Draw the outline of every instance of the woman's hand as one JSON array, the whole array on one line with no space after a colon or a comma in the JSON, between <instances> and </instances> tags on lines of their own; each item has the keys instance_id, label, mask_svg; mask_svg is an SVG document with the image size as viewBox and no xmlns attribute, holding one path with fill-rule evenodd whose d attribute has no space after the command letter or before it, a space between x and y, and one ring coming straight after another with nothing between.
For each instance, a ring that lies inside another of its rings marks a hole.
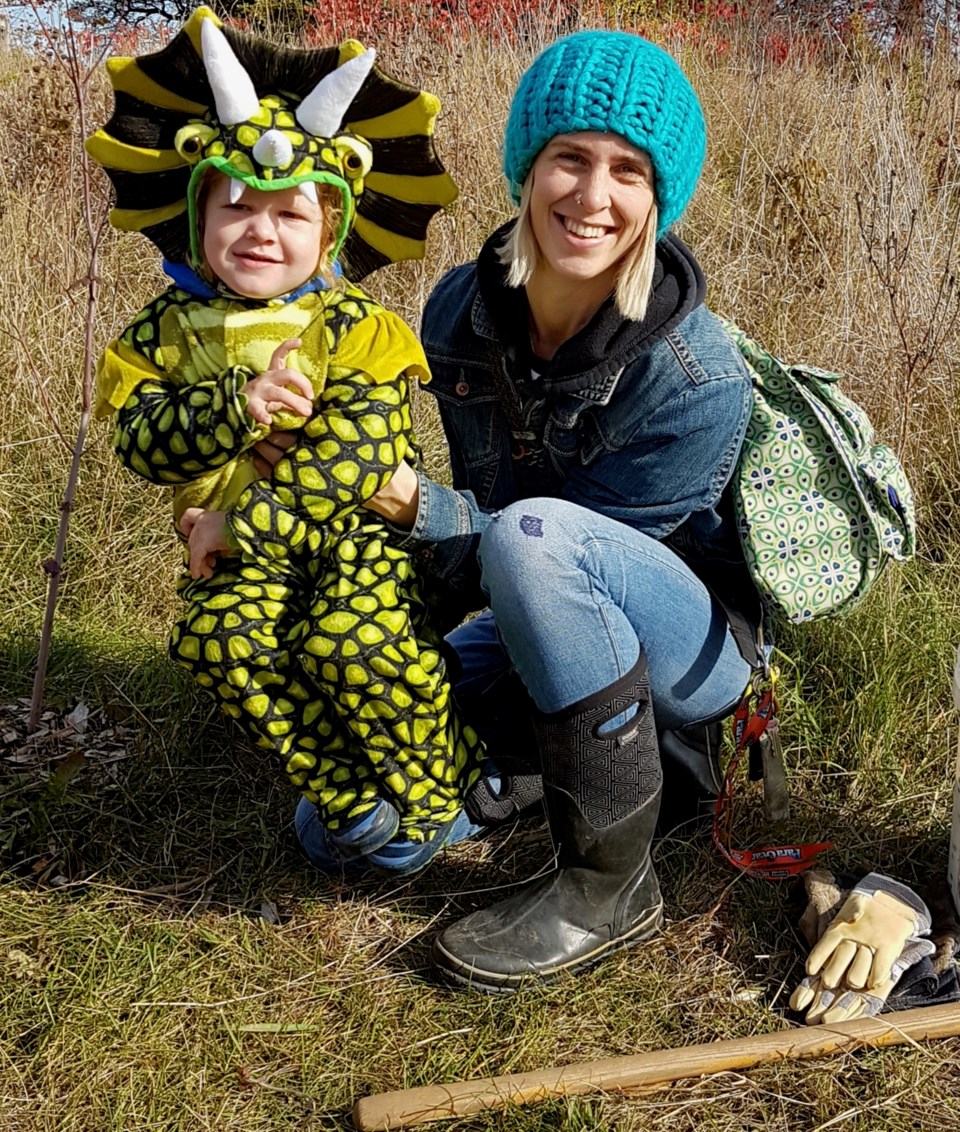
<instances>
[{"instance_id":1,"label":"woman's hand","mask_svg":"<svg viewBox=\"0 0 960 1132\"><path fill-rule=\"evenodd\" d=\"M297 433L288 431L279 431L271 433L262 440L253 445L253 455L252 460L254 467L261 478L270 478L275 467L297 440Z\"/></svg>"},{"instance_id":2,"label":"woman's hand","mask_svg":"<svg viewBox=\"0 0 960 1132\"><path fill-rule=\"evenodd\" d=\"M301 339L290 339L281 344L273 353L267 370L246 384L242 391L246 398L246 411L258 423L268 425L272 424L272 414L285 408L302 417L309 418L313 412L313 388L309 379L295 370L286 367L285 363L287 354L301 345Z\"/></svg>"},{"instance_id":3,"label":"woman's hand","mask_svg":"<svg viewBox=\"0 0 960 1132\"><path fill-rule=\"evenodd\" d=\"M365 506L401 528L411 528L416 520L419 508L419 476L405 461L401 460L388 484L367 502Z\"/></svg>"},{"instance_id":4,"label":"woman's hand","mask_svg":"<svg viewBox=\"0 0 960 1132\"><path fill-rule=\"evenodd\" d=\"M222 511L212 511L194 507L186 510L180 520L180 529L187 538L190 553L189 570L192 579L202 578L209 579L213 576L217 558L225 554L231 554L235 552L227 539L226 522L226 513Z\"/></svg>"}]
</instances>

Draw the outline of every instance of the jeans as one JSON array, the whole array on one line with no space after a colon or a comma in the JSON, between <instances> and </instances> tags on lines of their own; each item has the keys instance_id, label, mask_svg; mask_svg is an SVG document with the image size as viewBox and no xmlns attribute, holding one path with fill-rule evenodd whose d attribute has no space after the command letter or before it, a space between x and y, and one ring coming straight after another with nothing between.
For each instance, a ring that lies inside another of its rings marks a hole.
<instances>
[{"instance_id":1,"label":"jeans","mask_svg":"<svg viewBox=\"0 0 960 1132\"><path fill-rule=\"evenodd\" d=\"M516 502L497 514L482 535L479 551L484 591L488 594L491 611L457 629L448 638L460 657L464 675L456 688L482 688L512 664L540 712L555 712L605 688L630 671L643 648L648 660L655 720L662 731L726 715L734 709L749 680L751 668L739 652L723 611L704 585L672 550L629 526L555 497Z\"/></svg>"},{"instance_id":2,"label":"jeans","mask_svg":"<svg viewBox=\"0 0 960 1132\"><path fill-rule=\"evenodd\" d=\"M748 682L752 668L741 655L722 611L707 589L677 555L657 541L621 523L566 501L547 498L522 501L499 512L482 535L479 553L491 609L453 631L447 639L457 652L463 672L454 686L458 702L472 705L469 714L493 756L525 753L516 749L519 712L508 705L516 695L516 674L541 712L556 712L607 687L631 670L643 648L648 660L654 713L658 730L671 730L732 713ZM313 805L302 799L295 816L298 836L312 862L324 871L358 875L368 864L399 876L420 870L443 847L481 832L462 811L446 836L425 845L393 842L366 859L345 861L330 845Z\"/></svg>"}]
</instances>

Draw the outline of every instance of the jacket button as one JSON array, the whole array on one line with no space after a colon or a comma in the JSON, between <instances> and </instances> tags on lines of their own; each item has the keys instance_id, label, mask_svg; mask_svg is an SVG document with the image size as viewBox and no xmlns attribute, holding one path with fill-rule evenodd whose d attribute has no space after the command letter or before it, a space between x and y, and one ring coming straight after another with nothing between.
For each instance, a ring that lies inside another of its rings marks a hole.
<instances>
[{"instance_id":1,"label":"jacket button","mask_svg":"<svg viewBox=\"0 0 960 1132\"><path fill-rule=\"evenodd\" d=\"M455 387L455 392L460 396L466 396L469 392L469 384L465 381L459 381Z\"/></svg>"}]
</instances>

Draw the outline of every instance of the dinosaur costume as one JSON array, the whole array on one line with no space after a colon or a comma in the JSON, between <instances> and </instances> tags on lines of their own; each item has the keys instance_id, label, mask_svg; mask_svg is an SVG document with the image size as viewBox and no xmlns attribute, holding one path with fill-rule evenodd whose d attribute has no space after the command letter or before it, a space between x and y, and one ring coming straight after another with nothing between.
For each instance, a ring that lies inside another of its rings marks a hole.
<instances>
[{"instance_id":1,"label":"dinosaur costume","mask_svg":"<svg viewBox=\"0 0 960 1132\"><path fill-rule=\"evenodd\" d=\"M223 27L212 12L201 7L162 52L108 63L116 104L111 120L86 143L90 154L105 166L117 192L112 224L146 234L163 251L174 285L147 306L105 351L98 374L98 414L116 414L115 448L126 466L151 482L173 486L175 519L192 506L228 511L228 526L240 554L219 559L212 578L179 582L189 609L172 631L171 652L262 748L278 752L290 776L332 830L349 826L387 798L400 813L399 830L408 841L430 840L460 812L465 792L479 777L481 744L456 713L435 631L406 553L364 503L389 481L400 459L420 464L409 407L408 380L429 378L422 350L406 324L366 295L355 282L385 263L421 255L428 220L456 193L431 144L437 100L382 75L359 43L315 51L284 50ZM294 187L317 203L317 183L338 189L343 207L333 249L346 279L332 285L318 274L291 293L264 300L241 297L203 276L196 195L207 167L229 175L232 203L247 185L260 190ZM316 413L306 421L284 411L262 426L245 413L244 383L268 369L276 348L292 337L302 341L285 363L305 374L314 388ZM297 428L298 438L267 480L256 478L252 445L279 428Z\"/></svg>"}]
</instances>

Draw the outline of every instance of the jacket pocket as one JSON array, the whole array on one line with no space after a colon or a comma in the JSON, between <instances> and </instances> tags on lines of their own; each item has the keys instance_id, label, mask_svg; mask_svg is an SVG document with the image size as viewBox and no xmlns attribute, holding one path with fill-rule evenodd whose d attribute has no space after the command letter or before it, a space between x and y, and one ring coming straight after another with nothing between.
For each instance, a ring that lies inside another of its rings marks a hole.
<instances>
[{"instance_id":1,"label":"jacket pocket","mask_svg":"<svg viewBox=\"0 0 960 1132\"><path fill-rule=\"evenodd\" d=\"M472 369L434 366L434 380L425 388L436 396L449 449L455 489L472 489L481 507L487 506L492 498L501 461L505 458L507 437L498 405L498 397L490 379Z\"/></svg>"}]
</instances>

